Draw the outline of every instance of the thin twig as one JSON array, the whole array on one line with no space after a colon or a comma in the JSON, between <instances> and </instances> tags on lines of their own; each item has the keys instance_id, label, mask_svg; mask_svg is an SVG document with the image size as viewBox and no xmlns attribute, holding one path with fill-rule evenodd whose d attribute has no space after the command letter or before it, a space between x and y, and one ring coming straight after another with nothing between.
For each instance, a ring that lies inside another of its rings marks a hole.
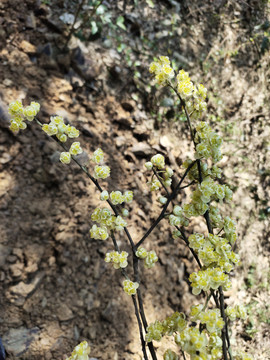
<instances>
[{"instance_id":1,"label":"thin twig","mask_svg":"<svg viewBox=\"0 0 270 360\"><path fill-rule=\"evenodd\" d=\"M188 239L185 234L183 228L179 228L181 227L176 226L177 230L179 230L184 241L188 247L194 257L200 268L202 268L202 265L197 254L196 253L189 245L189 243Z\"/></svg>"},{"instance_id":2,"label":"thin twig","mask_svg":"<svg viewBox=\"0 0 270 360\"><path fill-rule=\"evenodd\" d=\"M181 348L182 357L183 355L184 360L186 360L186 358L183 350Z\"/></svg>"},{"instance_id":3,"label":"thin twig","mask_svg":"<svg viewBox=\"0 0 270 360\"><path fill-rule=\"evenodd\" d=\"M176 197L178 192L180 188L182 183L190 170L194 165L197 162L195 161L189 165L184 174L179 182L176 187L168 198L160 214L156 220L151 226L141 239L136 245L136 250L141 245L150 234L153 230L164 217L165 215L165 213L171 201Z\"/></svg>"},{"instance_id":4,"label":"thin twig","mask_svg":"<svg viewBox=\"0 0 270 360\"><path fill-rule=\"evenodd\" d=\"M224 360L228 360L227 354L226 337L226 324L225 319L226 319L224 303L224 297L222 287L221 285L218 289L219 291L220 297L219 295L220 303L220 307L221 315L225 323L224 327L222 329L222 344Z\"/></svg>"},{"instance_id":5,"label":"thin twig","mask_svg":"<svg viewBox=\"0 0 270 360\"><path fill-rule=\"evenodd\" d=\"M160 182L168 197L170 196L170 194L168 190L164 184L163 182L163 178L159 175L155 168L153 167L152 169L155 175Z\"/></svg>"},{"instance_id":6,"label":"thin twig","mask_svg":"<svg viewBox=\"0 0 270 360\"><path fill-rule=\"evenodd\" d=\"M86 0L82 0L79 4L75 14L73 22L71 28L69 32L65 43L64 48L66 48L69 42L72 35L76 29L74 29L79 15L84 4Z\"/></svg>"}]
</instances>

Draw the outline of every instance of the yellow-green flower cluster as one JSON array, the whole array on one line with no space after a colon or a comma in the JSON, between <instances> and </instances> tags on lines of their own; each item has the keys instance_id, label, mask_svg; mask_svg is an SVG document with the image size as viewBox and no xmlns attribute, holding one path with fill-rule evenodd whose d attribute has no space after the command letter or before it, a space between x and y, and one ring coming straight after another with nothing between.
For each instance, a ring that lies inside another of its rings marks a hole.
<instances>
[{"instance_id":1,"label":"yellow-green flower cluster","mask_svg":"<svg viewBox=\"0 0 270 360\"><path fill-rule=\"evenodd\" d=\"M209 208L209 215L212 225L213 228L221 227L223 226L223 222L222 217L219 210L216 206L210 205Z\"/></svg>"},{"instance_id":2,"label":"yellow-green flower cluster","mask_svg":"<svg viewBox=\"0 0 270 360\"><path fill-rule=\"evenodd\" d=\"M119 214L114 221L114 229L120 231L124 229L124 227L128 226L127 225L127 223Z\"/></svg>"},{"instance_id":3,"label":"yellow-green flower cluster","mask_svg":"<svg viewBox=\"0 0 270 360\"><path fill-rule=\"evenodd\" d=\"M171 186L172 182L173 170L170 168L168 166L165 170L165 172L163 174L163 181L162 181L165 186L166 187L167 187Z\"/></svg>"},{"instance_id":4,"label":"yellow-green flower cluster","mask_svg":"<svg viewBox=\"0 0 270 360\"><path fill-rule=\"evenodd\" d=\"M147 253L147 257L145 258L144 267L148 269L153 267L158 260L158 258L155 251L153 250L152 250Z\"/></svg>"},{"instance_id":5,"label":"yellow-green flower cluster","mask_svg":"<svg viewBox=\"0 0 270 360\"><path fill-rule=\"evenodd\" d=\"M191 235L188 239L190 248L194 249L206 267L212 266L216 266L222 269L227 272L229 272L233 269L234 265L239 262L239 255L234 253L227 239L219 236L211 234L206 238L201 234L196 233Z\"/></svg>"},{"instance_id":6,"label":"yellow-green flower cluster","mask_svg":"<svg viewBox=\"0 0 270 360\"><path fill-rule=\"evenodd\" d=\"M192 116L197 118L207 109L207 105L205 101L207 93L207 89L201 84L197 86L192 83L189 77L189 74L183 70L180 70L177 76L177 91L182 99L185 100L185 104L188 111Z\"/></svg>"},{"instance_id":7,"label":"yellow-green flower cluster","mask_svg":"<svg viewBox=\"0 0 270 360\"><path fill-rule=\"evenodd\" d=\"M162 196L161 195L158 199L159 203L163 205L165 205L168 199L166 197Z\"/></svg>"},{"instance_id":8,"label":"yellow-green flower cluster","mask_svg":"<svg viewBox=\"0 0 270 360\"><path fill-rule=\"evenodd\" d=\"M221 185L217 183L208 175L199 185L198 183L196 190L192 193L191 198L191 203L183 205L184 213L186 217L196 216L203 215L209 208L208 204L211 200L222 201L225 199L230 201L231 197L231 191L227 185Z\"/></svg>"},{"instance_id":9,"label":"yellow-green flower cluster","mask_svg":"<svg viewBox=\"0 0 270 360\"><path fill-rule=\"evenodd\" d=\"M10 123L11 121L10 127L9 127L11 131L15 132L21 129L22 130L26 128L27 126L25 122L25 120L32 121L39 111L40 109L40 104L36 102L30 102L32 103L28 106L24 108L21 102L17 100L10 103L8 111L11 116L11 118Z\"/></svg>"},{"instance_id":10,"label":"yellow-green flower cluster","mask_svg":"<svg viewBox=\"0 0 270 360\"><path fill-rule=\"evenodd\" d=\"M155 75L155 79L159 85L166 85L170 79L174 78L174 72L171 66L170 65L170 61L168 57L164 56L159 56L158 60L151 63L149 69L150 73L154 74Z\"/></svg>"},{"instance_id":11,"label":"yellow-green flower cluster","mask_svg":"<svg viewBox=\"0 0 270 360\"><path fill-rule=\"evenodd\" d=\"M89 358L88 356L91 350L90 346L88 345L87 341L84 341L82 342L74 348L74 349L71 356L65 360L89 360Z\"/></svg>"},{"instance_id":12,"label":"yellow-green flower cluster","mask_svg":"<svg viewBox=\"0 0 270 360\"><path fill-rule=\"evenodd\" d=\"M51 116L50 119L50 123L48 124L43 124L42 129L47 135L51 136L55 135L60 142L66 142L68 137L71 138L75 138L79 137L79 131L75 127L70 125L66 125L62 116Z\"/></svg>"},{"instance_id":13,"label":"yellow-green flower cluster","mask_svg":"<svg viewBox=\"0 0 270 360\"><path fill-rule=\"evenodd\" d=\"M146 332L145 338L146 342L150 342L154 340L156 341L160 341L165 332L164 331L163 323L157 320L155 322L150 324L147 328L147 334Z\"/></svg>"},{"instance_id":14,"label":"yellow-green flower cluster","mask_svg":"<svg viewBox=\"0 0 270 360\"><path fill-rule=\"evenodd\" d=\"M158 258L155 251L154 250L147 252L148 251L144 248L140 246L136 252L136 256L141 259L144 259L144 267L148 269L153 267L158 260Z\"/></svg>"},{"instance_id":15,"label":"yellow-green flower cluster","mask_svg":"<svg viewBox=\"0 0 270 360\"><path fill-rule=\"evenodd\" d=\"M200 332L198 328L194 327L188 327L179 333L175 335L175 342L179 345L181 346L182 350L186 352L190 355L190 359L195 360L207 360L209 359L207 346L208 344L208 338L206 334L206 332Z\"/></svg>"},{"instance_id":16,"label":"yellow-green flower cluster","mask_svg":"<svg viewBox=\"0 0 270 360\"><path fill-rule=\"evenodd\" d=\"M158 179L154 178L153 177L151 181L146 184L149 186L150 186L150 191L155 191L161 188L162 184L161 183Z\"/></svg>"},{"instance_id":17,"label":"yellow-green flower cluster","mask_svg":"<svg viewBox=\"0 0 270 360\"><path fill-rule=\"evenodd\" d=\"M170 225L179 227L182 226L188 226L189 222L187 218L184 215L183 209L178 205L175 205L173 209L173 214L170 214L169 217L169 221Z\"/></svg>"},{"instance_id":18,"label":"yellow-green flower cluster","mask_svg":"<svg viewBox=\"0 0 270 360\"><path fill-rule=\"evenodd\" d=\"M104 158L104 154L102 150L103 149L97 148L99 149L95 150L93 154L91 159L94 163L98 165L99 164L103 163Z\"/></svg>"},{"instance_id":19,"label":"yellow-green flower cluster","mask_svg":"<svg viewBox=\"0 0 270 360\"><path fill-rule=\"evenodd\" d=\"M120 254L118 251L114 251L106 253L105 260L106 263L112 262L115 269L123 268L127 267L128 263L127 261L128 253L124 251L123 250Z\"/></svg>"},{"instance_id":20,"label":"yellow-green flower cluster","mask_svg":"<svg viewBox=\"0 0 270 360\"><path fill-rule=\"evenodd\" d=\"M91 216L91 219L101 225L101 227L106 229L106 230L108 234L108 230L112 230L114 229L119 231L124 229L127 225L126 221L119 215L117 216L113 215L112 211L110 209L106 208L96 208Z\"/></svg>"},{"instance_id":21,"label":"yellow-green flower cluster","mask_svg":"<svg viewBox=\"0 0 270 360\"><path fill-rule=\"evenodd\" d=\"M73 142L68 152L62 152L60 155L60 161L65 164L69 164L71 160L71 155L75 156L81 154L83 151L80 145L80 142Z\"/></svg>"},{"instance_id":22,"label":"yellow-green flower cluster","mask_svg":"<svg viewBox=\"0 0 270 360\"><path fill-rule=\"evenodd\" d=\"M200 320L201 323L206 325L206 330L210 333L220 334L223 327L225 323L221 316L220 311L219 309L211 309L209 310L200 312L196 317L196 319Z\"/></svg>"},{"instance_id":23,"label":"yellow-green flower cluster","mask_svg":"<svg viewBox=\"0 0 270 360\"><path fill-rule=\"evenodd\" d=\"M113 223L115 219L114 218L112 211L108 208L99 208L99 207L95 209L91 216L91 219L96 222L100 224L101 226L105 226L111 229Z\"/></svg>"},{"instance_id":24,"label":"yellow-green flower cluster","mask_svg":"<svg viewBox=\"0 0 270 360\"><path fill-rule=\"evenodd\" d=\"M105 201L109 199L109 195L108 191L104 190L105 191L102 191L100 195L100 199L101 201Z\"/></svg>"},{"instance_id":25,"label":"yellow-green flower cluster","mask_svg":"<svg viewBox=\"0 0 270 360\"><path fill-rule=\"evenodd\" d=\"M199 270L196 274L196 272L192 273L189 277L189 279L191 283L192 288L192 292L195 296L196 295L200 294L202 290L207 291L211 289L216 290L219 286L223 286L225 290L228 290L231 286L231 282L228 275L224 273L223 269L217 267L215 268L208 268L204 270Z\"/></svg>"},{"instance_id":26,"label":"yellow-green flower cluster","mask_svg":"<svg viewBox=\"0 0 270 360\"><path fill-rule=\"evenodd\" d=\"M207 163L203 162L201 162L200 166L201 174L203 179L209 176L213 179L220 178L221 178L222 170L215 164L210 168L209 169ZM199 177L198 166L195 164L189 171L187 177L191 180L199 182ZM191 165L193 161L189 158L184 161L182 165L184 169L186 169Z\"/></svg>"},{"instance_id":27,"label":"yellow-green flower cluster","mask_svg":"<svg viewBox=\"0 0 270 360\"><path fill-rule=\"evenodd\" d=\"M110 176L110 167L108 166L96 165L94 169L94 177L97 179L104 179Z\"/></svg>"},{"instance_id":28,"label":"yellow-green flower cluster","mask_svg":"<svg viewBox=\"0 0 270 360\"><path fill-rule=\"evenodd\" d=\"M91 238L98 240L106 240L109 236L108 231L106 227L98 227L98 226L94 224L90 230L90 234Z\"/></svg>"},{"instance_id":29,"label":"yellow-green flower cluster","mask_svg":"<svg viewBox=\"0 0 270 360\"><path fill-rule=\"evenodd\" d=\"M158 172L162 179L152 178L150 182L146 183L150 186L150 190L153 191L157 190L162 186L161 181L165 187L167 187L171 186L172 181L171 177L173 176L173 171L170 167L166 167L164 171L165 165L165 161L164 156L160 154L157 154L152 157L150 162L145 162L145 167L149 170L150 170L154 167Z\"/></svg>"},{"instance_id":30,"label":"yellow-green flower cluster","mask_svg":"<svg viewBox=\"0 0 270 360\"><path fill-rule=\"evenodd\" d=\"M212 360L220 360L222 357L222 341L221 337L214 333L210 335L209 340L208 350L209 352L209 358Z\"/></svg>"},{"instance_id":31,"label":"yellow-green flower cluster","mask_svg":"<svg viewBox=\"0 0 270 360\"><path fill-rule=\"evenodd\" d=\"M147 333L145 337L146 342L150 342L153 340L160 341L162 337L166 334L168 335L172 335L176 332L180 332L186 328L187 324L185 320L185 316L183 313L175 312L175 313L168 317L163 321L160 321L156 320L155 322L150 324L147 328Z\"/></svg>"},{"instance_id":32,"label":"yellow-green flower cluster","mask_svg":"<svg viewBox=\"0 0 270 360\"><path fill-rule=\"evenodd\" d=\"M170 316L165 319L162 323L163 327L163 330L164 334L171 335L172 335L176 332L180 332L186 328L187 324L184 313L175 312Z\"/></svg>"},{"instance_id":33,"label":"yellow-green flower cluster","mask_svg":"<svg viewBox=\"0 0 270 360\"><path fill-rule=\"evenodd\" d=\"M201 320L201 323L206 325L206 329L201 332L197 327L189 327L184 314L176 312L162 321L156 321L148 326L145 339L148 343L154 340L160 341L164 335L175 335L175 340L176 344L180 345L183 351L187 352L192 360L219 360L222 356L222 340L220 337L222 327L223 329L224 323L220 315L220 310L213 310L203 311L203 305L192 306L191 313L191 317L192 321Z\"/></svg>"},{"instance_id":34,"label":"yellow-green flower cluster","mask_svg":"<svg viewBox=\"0 0 270 360\"><path fill-rule=\"evenodd\" d=\"M232 219L229 217L225 217L224 220L224 231L229 242L233 245L235 242L237 238L236 229L236 222Z\"/></svg>"},{"instance_id":35,"label":"yellow-green flower cluster","mask_svg":"<svg viewBox=\"0 0 270 360\"><path fill-rule=\"evenodd\" d=\"M151 162L153 165L154 166L158 169L159 169L159 170L164 168L165 166L165 161L164 156L160 154L158 154L154 155L151 159Z\"/></svg>"},{"instance_id":36,"label":"yellow-green flower cluster","mask_svg":"<svg viewBox=\"0 0 270 360\"><path fill-rule=\"evenodd\" d=\"M225 309L225 312L228 317L231 321L235 321L237 317L238 318L245 320L247 316L247 313L245 307L242 305L236 305L235 307L229 306Z\"/></svg>"},{"instance_id":37,"label":"yellow-green flower cluster","mask_svg":"<svg viewBox=\"0 0 270 360\"><path fill-rule=\"evenodd\" d=\"M202 158L207 158L205 159L211 158L214 163L219 162L222 158L221 149L220 149L223 141L221 137L216 133L212 130L208 123L201 121L196 127L196 134L195 138L196 146L196 151L195 156L197 159Z\"/></svg>"},{"instance_id":38,"label":"yellow-green flower cluster","mask_svg":"<svg viewBox=\"0 0 270 360\"><path fill-rule=\"evenodd\" d=\"M110 176L110 168L109 166L101 165L103 162L104 158L104 154L102 150L103 149L97 148L99 149L95 150L92 156L91 160L96 164L94 170L94 178L97 179L104 179Z\"/></svg>"},{"instance_id":39,"label":"yellow-green flower cluster","mask_svg":"<svg viewBox=\"0 0 270 360\"><path fill-rule=\"evenodd\" d=\"M129 295L135 295L137 290L139 286L140 285L136 282L133 282L129 280L124 280L123 283L123 288L125 292Z\"/></svg>"},{"instance_id":40,"label":"yellow-green flower cluster","mask_svg":"<svg viewBox=\"0 0 270 360\"><path fill-rule=\"evenodd\" d=\"M131 191L125 191L125 193L123 194L119 191L112 191L110 194L110 198L112 202L114 205L121 204L124 202L128 203L132 202L133 198L133 192Z\"/></svg>"},{"instance_id":41,"label":"yellow-green flower cluster","mask_svg":"<svg viewBox=\"0 0 270 360\"><path fill-rule=\"evenodd\" d=\"M175 352L170 349L167 349L163 356L163 359L166 360L178 360L179 358Z\"/></svg>"},{"instance_id":42,"label":"yellow-green flower cluster","mask_svg":"<svg viewBox=\"0 0 270 360\"><path fill-rule=\"evenodd\" d=\"M187 175L188 178L193 181L199 181L199 175L197 163L196 165L195 163L189 171ZM203 178L204 178L209 175L209 170L207 164L208 163L205 163L201 162L201 173ZM183 163L182 165L184 169L187 169L192 163L194 161L189 158L187 158Z\"/></svg>"}]
</instances>

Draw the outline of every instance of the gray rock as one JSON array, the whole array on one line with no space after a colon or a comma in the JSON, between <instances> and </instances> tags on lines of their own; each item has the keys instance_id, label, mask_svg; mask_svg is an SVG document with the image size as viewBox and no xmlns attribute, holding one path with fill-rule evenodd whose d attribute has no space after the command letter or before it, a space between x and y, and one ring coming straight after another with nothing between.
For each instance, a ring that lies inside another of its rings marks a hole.
<instances>
[{"instance_id":1,"label":"gray rock","mask_svg":"<svg viewBox=\"0 0 270 360\"><path fill-rule=\"evenodd\" d=\"M4 335L2 339L4 345L7 352L15 356L20 356L26 352L29 348L30 345L35 339L38 336L39 330L40 332L39 328L35 327L31 329L28 329L24 327L22 327L15 329L11 329L6 333Z\"/></svg>"}]
</instances>

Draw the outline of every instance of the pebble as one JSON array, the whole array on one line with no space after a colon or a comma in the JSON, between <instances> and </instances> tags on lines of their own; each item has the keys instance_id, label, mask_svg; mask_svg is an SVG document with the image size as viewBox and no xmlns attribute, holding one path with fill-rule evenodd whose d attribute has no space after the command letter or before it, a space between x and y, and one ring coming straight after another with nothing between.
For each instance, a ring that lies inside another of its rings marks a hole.
<instances>
[{"instance_id":1,"label":"pebble","mask_svg":"<svg viewBox=\"0 0 270 360\"><path fill-rule=\"evenodd\" d=\"M149 156L154 153L153 152L152 148L147 144L142 142L140 142L136 144L131 148L131 152L135 154L135 155L142 156Z\"/></svg>"},{"instance_id":2,"label":"pebble","mask_svg":"<svg viewBox=\"0 0 270 360\"><path fill-rule=\"evenodd\" d=\"M57 310L56 314L59 320L62 321L67 321L72 319L73 317L74 319L74 315L70 308L65 304L63 304L65 303L61 304Z\"/></svg>"},{"instance_id":3,"label":"pebble","mask_svg":"<svg viewBox=\"0 0 270 360\"><path fill-rule=\"evenodd\" d=\"M27 53L32 54L36 53L37 50L35 46L27 41L25 40L24 40L20 43L20 47L23 52Z\"/></svg>"}]
</instances>

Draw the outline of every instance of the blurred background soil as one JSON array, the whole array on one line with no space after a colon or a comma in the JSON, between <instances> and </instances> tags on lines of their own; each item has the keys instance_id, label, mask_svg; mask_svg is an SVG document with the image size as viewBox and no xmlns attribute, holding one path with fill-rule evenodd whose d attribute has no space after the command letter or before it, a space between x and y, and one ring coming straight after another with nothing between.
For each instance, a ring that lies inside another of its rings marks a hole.
<instances>
[{"instance_id":1,"label":"blurred background soil","mask_svg":"<svg viewBox=\"0 0 270 360\"><path fill-rule=\"evenodd\" d=\"M111 168L111 177L101 185L109 190L134 190L134 201L129 207L128 229L136 243L160 213L156 194L149 193L146 183L149 179L143 165L156 152L166 155L166 162L180 176L182 162L192 151L186 123L167 90L152 88L148 67L154 56L168 55L179 68L189 71L192 81L204 84L208 90L208 119L224 140L223 151L224 157L220 164L224 174L222 178L235 192L233 205L222 205L223 211L237 220L239 238L237 247L243 261L233 274L233 289L226 293L227 304L246 303L249 315L247 321L232 325L233 346L248 350L257 359L270 359L270 311L269 307L270 285L269 259L270 165L269 89L270 85L269 30L269 1L232 1L228 0L184 1L103 1L102 6L88 19L92 2L86 1L75 27L85 22L84 26L67 40L78 6L78 1L2 0L0 4L0 295L0 331L9 359L65 359L79 341L86 340L91 344L93 359L142 359L138 330L131 300L122 290L122 274L104 262L105 253L113 248L109 241L103 242L90 239L91 213L100 203L98 192L74 163L67 167L58 161L60 148L34 122L15 136L9 129L8 104L17 98L26 105L37 100L41 105L39 120L46 123L53 114L61 115L80 130L80 141L85 152L80 160L84 164L98 146L104 150L106 162ZM191 305L199 301L191 294L188 275L197 268L187 248L179 241L173 239L169 225L163 221L147 240L145 248L156 250L160 260L152 270L142 270L142 290L148 322L162 319L176 311L188 312ZM205 231L203 220L196 218L191 221L188 231ZM159 359L171 344L168 338L157 344ZM130 252L126 239L119 235L119 243L122 249ZM187 200L183 194L179 201Z\"/></svg>"}]
</instances>

